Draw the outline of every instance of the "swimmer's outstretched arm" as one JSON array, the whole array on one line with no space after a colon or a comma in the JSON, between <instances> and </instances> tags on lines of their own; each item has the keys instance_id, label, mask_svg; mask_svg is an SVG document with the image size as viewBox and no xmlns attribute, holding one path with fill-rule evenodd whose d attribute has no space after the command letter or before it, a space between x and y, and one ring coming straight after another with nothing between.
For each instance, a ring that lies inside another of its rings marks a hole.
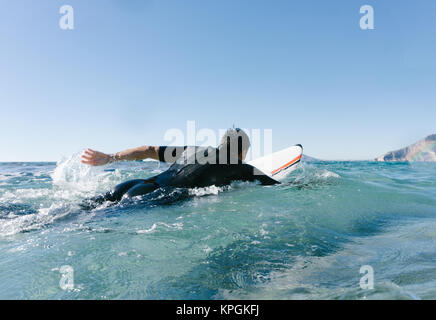
<instances>
[{"instance_id":1,"label":"swimmer's outstretched arm","mask_svg":"<svg viewBox=\"0 0 436 320\"><path fill-rule=\"evenodd\" d=\"M127 150L112 154L107 154L97 151L90 149L85 150L83 154L81 162L88 165L95 166L99 166L104 165L108 163L120 161L131 161L147 159L154 159L159 160L159 147L155 146L141 146L141 147L129 149Z\"/></svg>"},{"instance_id":2,"label":"swimmer's outstretched arm","mask_svg":"<svg viewBox=\"0 0 436 320\"><path fill-rule=\"evenodd\" d=\"M152 159L170 163L175 162L186 148L186 146L182 147L152 146L141 146L143 147L134 148L111 154L108 154L90 149L87 149L82 155L82 163L92 166L102 166L109 163L120 161L132 161L148 159Z\"/></svg>"}]
</instances>

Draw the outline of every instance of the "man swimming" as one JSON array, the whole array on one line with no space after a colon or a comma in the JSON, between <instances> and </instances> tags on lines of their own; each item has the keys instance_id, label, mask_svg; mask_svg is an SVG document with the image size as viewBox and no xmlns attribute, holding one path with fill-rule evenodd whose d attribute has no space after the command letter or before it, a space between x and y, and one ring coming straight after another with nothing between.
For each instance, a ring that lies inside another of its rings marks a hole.
<instances>
[{"instance_id":1,"label":"man swimming","mask_svg":"<svg viewBox=\"0 0 436 320\"><path fill-rule=\"evenodd\" d=\"M232 181L258 181L263 185L272 185L278 183L252 166L243 162L250 146L249 138L245 132L238 128L233 128L226 131L218 148L208 147L197 147L143 146L112 154L107 154L90 149L86 150L82 156L82 163L93 166L98 166L119 161L153 159L172 164L170 168L159 175L146 179L138 179L127 181L118 185L106 194L92 199L94 202L101 203L108 201L114 202L119 201L124 197L133 197L147 194L161 187L179 187L186 188L229 185Z\"/></svg>"}]
</instances>

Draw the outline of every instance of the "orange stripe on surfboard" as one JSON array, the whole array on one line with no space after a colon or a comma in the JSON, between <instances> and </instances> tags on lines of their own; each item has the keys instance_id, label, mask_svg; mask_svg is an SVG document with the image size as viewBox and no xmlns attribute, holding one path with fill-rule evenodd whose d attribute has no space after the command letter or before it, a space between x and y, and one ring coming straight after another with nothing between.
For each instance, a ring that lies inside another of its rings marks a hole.
<instances>
[{"instance_id":1,"label":"orange stripe on surfboard","mask_svg":"<svg viewBox=\"0 0 436 320\"><path fill-rule=\"evenodd\" d=\"M302 158L302 154L300 155L299 156L288 163L273 171L272 170L272 174L274 174L283 169L292 165Z\"/></svg>"}]
</instances>

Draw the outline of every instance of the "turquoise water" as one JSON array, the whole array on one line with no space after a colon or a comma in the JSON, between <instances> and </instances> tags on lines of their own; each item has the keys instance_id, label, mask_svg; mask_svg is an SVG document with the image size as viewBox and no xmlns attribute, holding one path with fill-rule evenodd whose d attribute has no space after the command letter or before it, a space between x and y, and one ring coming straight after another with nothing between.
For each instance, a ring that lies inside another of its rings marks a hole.
<instances>
[{"instance_id":1,"label":"turquoise water","mask_svg":"<svg viewBox=\"0 0 436 320\"><path fill-rule=\"evenodd\" d=\"M133 178L151 176L167 168L156 162L121 163L109 168L91 168L80 165L76 155L59 163L0 163L0 298L7 299L315 299L436 299L436 165L423 163L327 162L302 163L300 168L285 177L281 185L266 187L244 183L235 183L229 187L157 192L143 199L128 200L114 206L103 206L89 212L82 211L78 205L84 198L103 192L120 182ZM360 289L359 282L362 276L359 271L364 264L374 269L374 290ZM71 267L74 281L69 288L62 287L62 265Z\"/></svg>"}]
</instances>

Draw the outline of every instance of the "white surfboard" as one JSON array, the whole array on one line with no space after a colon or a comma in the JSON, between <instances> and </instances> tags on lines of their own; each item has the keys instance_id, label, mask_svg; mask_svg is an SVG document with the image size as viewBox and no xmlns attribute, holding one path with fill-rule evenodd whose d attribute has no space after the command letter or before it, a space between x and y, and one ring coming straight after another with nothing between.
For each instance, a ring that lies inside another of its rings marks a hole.
<instances>
[{"instance_id":1,"label":"white surfboard","mask_svg":"<svg viewBox=\"0 0 436 320\"><path fill-rule=\"evenodd\" d=\"M253 166L265 174L276 180L280 179L285 173L286 175L296 169L297 165L301 160L303 153L303 146L299 144L270 154L263 157L252 160L247 163Z\"/></svg>"}]
</instances>

